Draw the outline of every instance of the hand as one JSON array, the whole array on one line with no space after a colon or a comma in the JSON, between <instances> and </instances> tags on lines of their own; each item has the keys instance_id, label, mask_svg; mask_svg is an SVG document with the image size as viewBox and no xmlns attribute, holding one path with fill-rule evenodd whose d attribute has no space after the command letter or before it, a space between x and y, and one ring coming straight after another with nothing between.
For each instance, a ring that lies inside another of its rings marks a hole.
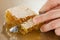
<instances>
[{"instance_id":1,"label":"hand","mask_svg":"<svg viewBox=\"0 0 60 40\"><path fill-rule=\"evenodd\" d=\"M46 32L51 30L55 30L55 33L56 35L60 36L60 6L57 6L58 5L60 4L60 0L48 0L48 2L46 3L46 5L44 5L44 7L40 10L40 14L42 12L42 13L46 11L48 11L48 12L45 13L38 16L37 16L33 18L34 23L38 24L38 23L42 23L50 20L53 20L41 26L41 28L40 28L41 32ZM51 10L51 8L54 8L54 9ZM53 19L55 19L54 21ZM57 6L57 7L56 6ZM55 7L55 8L54 7ZM49 11L50 10L50 11Z\"/></svg>"}]
</instances>

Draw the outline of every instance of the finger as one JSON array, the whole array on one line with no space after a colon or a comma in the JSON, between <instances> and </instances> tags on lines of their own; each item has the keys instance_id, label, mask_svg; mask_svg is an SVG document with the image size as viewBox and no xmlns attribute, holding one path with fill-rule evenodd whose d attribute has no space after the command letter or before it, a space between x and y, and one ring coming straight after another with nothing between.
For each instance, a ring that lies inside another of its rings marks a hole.
<instances>
[{"instance_id":1,"label":"finger","mask_svg":"<svg viewBox=\"0 0 60 40\"><path fill-rule=\"evenodd\" d=\"M55 34L59 36L60 36L60 28L56 28L58 29L55 29Z\"/></svg>"},{"instance_id":2,"label":"finger","mask_svg":"<svg viewBox=\"0 0 60 40\"><path fill-rule=\"evenodd\" d=\"M46 4L40 9L39 13L42 13L47 11L51 9L52 8L53 8L58 5L60 1L59 2L56 0L48 0Z\"/></svg>"},{"instance_id":3,"label":"finger","mask_svg":"<svg viewBox=\"0 0 60 40\"><path fill-rule=\"evenodd\" d=\"M55 9L57 10L53 10L41 15L37 16L33 18L33 22L37 24L40 23L50 20L60 17L60 9Z\"/></svg>"},{"instance_id":4,"label":"finger","mask_svg":"<svg viewBox=\"0 0 60 40\"><path fill-rule=\"evenodd\" d=\"M41 32L46 32L57 28L60 27L60 19L55 19L57 20L54 20L47 24L45 24L40 28Z\"/></svg>"}]
</instances>

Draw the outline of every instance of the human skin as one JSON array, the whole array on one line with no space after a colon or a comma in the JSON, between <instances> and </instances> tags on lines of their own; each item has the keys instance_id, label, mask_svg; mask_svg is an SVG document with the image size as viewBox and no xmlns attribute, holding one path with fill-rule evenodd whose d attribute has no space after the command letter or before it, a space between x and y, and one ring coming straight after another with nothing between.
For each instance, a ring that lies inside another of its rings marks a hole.
<instances>
[{"instance_id":1,"label":"human skin","mask_svg":"<svg viewBox=\"0 0 60 40\"><path fill-rule=\"evenodd\" d=\"M41 8L43 9L40 9L39 13L40 11L41 15L34 17L33 20L35 24L41 23L51 20L53 21L47 22L49 23L44 24L40 27L40 31L43 32L47 32L51 30L54 30L56 35L60 36L60 0L48 0L48 2ZM58 7L58 5L59 5L59 6ZM43 14L42 15L42 13L43 13ZM53 20L53 19L54 19L55 20Z\"/></svg>"}]
</instances>

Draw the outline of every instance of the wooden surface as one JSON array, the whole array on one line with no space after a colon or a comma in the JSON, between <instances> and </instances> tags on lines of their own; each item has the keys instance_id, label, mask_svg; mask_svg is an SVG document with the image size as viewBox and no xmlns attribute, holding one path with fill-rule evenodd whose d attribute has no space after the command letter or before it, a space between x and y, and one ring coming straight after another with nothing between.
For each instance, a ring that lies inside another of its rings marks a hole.
<instances>
[{"instance_id":1,"label":"wooden surface","mask_svg":"<svg viewBox=\"0 0 60 40\"><path fill-rule=\"evenodd\" d=\"M42 33L39 31L32 31L32 32L25 35L19 34L21 33L15 34L12 35L14 36L9 37L6 31L5 32L5 27L7 26L2 27L1 25L2 29L2 31L0 33L0 40L60 40L60 37L59 37L54 34L54 31L51 31L46 33Z\"/></svg>"},{"instance_id":2,"label":"wooden surface","mask_svg":"<svg viewBox=\"0 0 60 40\"><path fill-rule=\"evenodd\" d=\"M6 35L2 34L0 34L0 40L9 40L9 39L12 40L12 39L17 40L60 40L60 37L57 37L53 32L43 33L38 32L34 31L36 32L32 32L28 34L23 36L23 35L20 34L14 38L12 37L8 39L8 38Z\"/></svg>"}]
</instances>

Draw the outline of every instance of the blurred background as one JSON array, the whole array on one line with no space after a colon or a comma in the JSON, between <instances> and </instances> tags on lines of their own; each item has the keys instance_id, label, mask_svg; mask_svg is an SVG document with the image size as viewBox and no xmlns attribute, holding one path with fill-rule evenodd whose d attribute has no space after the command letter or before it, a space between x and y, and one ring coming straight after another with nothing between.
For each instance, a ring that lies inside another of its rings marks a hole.
<instances>
[{"instance_id":1,"label":"blurred background","mask_svg":"<svg viewBox=\"0 0 60 40\"><path fill-rule=\"evenodd\" d=\"M32 33L30 33L24 36L21 35L18 38L20 38L19 40L60 40L60 37L58 37L54 34L54 32L41 33L40 31L37 31L37 32L32 32ZM5 21L4 21L4 14L6 9L16 6L20 5L23 2L27 0L0 0L0 32L2 31L2 28ZM0 33L0 40L8 40L3 34ZM43 0L41 0L42 2ZM20 37L21 37L21 38Z\"/></svg>"}]
</instances>

